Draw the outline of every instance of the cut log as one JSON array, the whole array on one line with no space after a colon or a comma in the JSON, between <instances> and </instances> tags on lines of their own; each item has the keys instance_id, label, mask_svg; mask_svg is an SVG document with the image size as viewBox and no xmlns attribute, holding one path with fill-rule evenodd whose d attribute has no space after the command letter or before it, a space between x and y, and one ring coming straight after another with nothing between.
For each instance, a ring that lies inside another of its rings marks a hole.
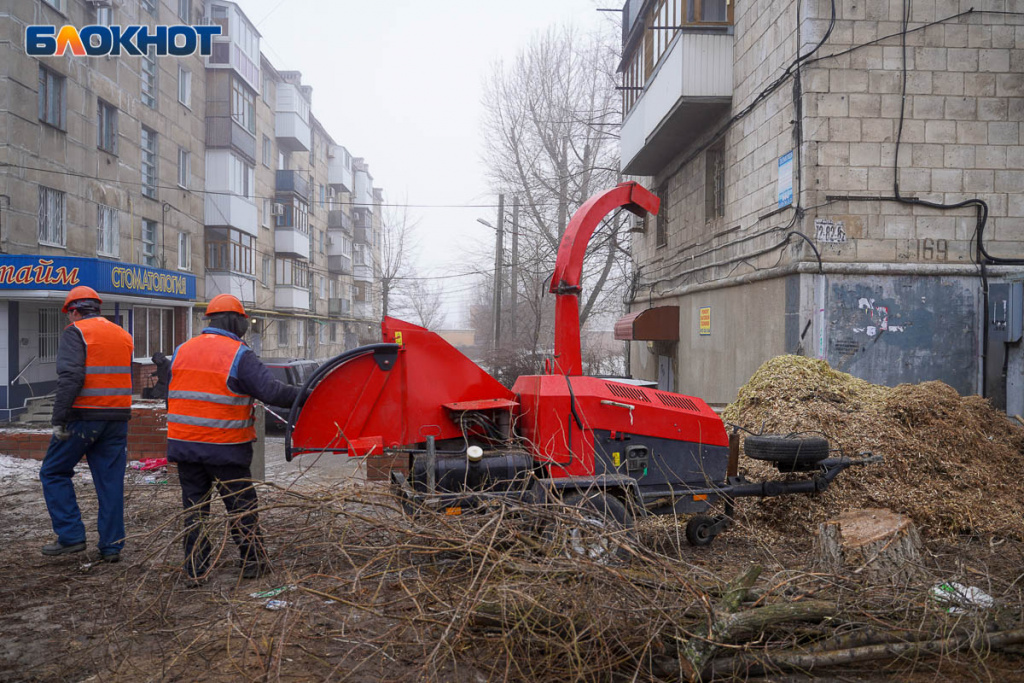
<instances>
[{"instance_id":1,"label":"cut log","mask_svg":"<svg viewBox=\"0 0 1024 683\"><path fill-rule=\"evenodd\" d=\"M872 581L903 585L919 576L921 572L919 561L920 557L921 540L917 529L907 517L885 509L857 509L845 511L837 518L820 525L815 550L815 564L818 569L831 573L849 575L860 575Z\"/></svg>"}]
</instances>

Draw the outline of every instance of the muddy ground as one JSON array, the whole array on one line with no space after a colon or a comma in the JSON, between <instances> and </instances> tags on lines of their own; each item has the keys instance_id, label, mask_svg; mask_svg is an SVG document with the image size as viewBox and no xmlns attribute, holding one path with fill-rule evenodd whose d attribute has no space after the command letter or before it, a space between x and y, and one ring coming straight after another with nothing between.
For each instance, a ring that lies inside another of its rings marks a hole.
<instances>
[{"instance_id":1,"label":"muddy ground","mask_svg":"<svg viewBox=\"0 0 1024 683\"><path fill-rule=\"evenodd\" d=\"M207 585L186 589L180 575L180 499L173 473L148 482L138 473L130 474L125 497L129 539L121 564L99 564L92 529L88 552L60 558L42 557L38 548L53 538L38 481L21 469L0 479L0 681L43 681L572 680L672 680L678 677L615 650L637 647L622 631L642 628L651 617L606 586L623 586L634 567L586 568L577 563L529 564L523 552L495 551L498 526L479 521L456 527L416 526L351 473L339 474L325 492L324 481L283 475L269 462L268 471L280 479L279 487L261 490L268 545L277 571L271 577L241 581L229 542ZM764 568L758 590L768 597L814 583L816 596L837 603L834 631L857 630L873 620L888 629L978 628L984 630L1021 629L1024 544L1014 539L973 537L926 539L919 585L895 592L849 581L824 581L809 568L813 537L805 531L765 530L744 524L742 510L739 524L706 548L690 548L664 520L640 528L640 545L657 555L641 568L667 577L652 600L664 602L666 614L680 603L680 581L707 586L726 581L753 563ZM588 638L594 623L555 643L552 628L540 635L550 640L538 645L538 626L524 640L512 640L521 623L499 628L452 616L465 601L464 586L479 585L469 615L540 565L543 576L528 584L539 592L540 581L561 582L549 593L567 615L577 608L565 592L594 590L581 600L584 609L601 615L601 639ZM953 680L1024 681L1024 658L1010 650L951 653L936 657L915 656L835 667L806 675L794 672L750 680L917 681ZM997 600L995 608L966 614L942 616L943 607L928 604L928 586L950 579L980 588ZM743 648L751 651L788 638L798 643L818 635L798 630L754 639ZM95 525L95 497L86 476L76 484L88 528ZM580 662L566 663L565 640L578 644ZM275 596L251 597L252 593L290 586L298 587ZM551 578L585 572L590 583ZM488 545L478 556L471 546L486 536ZM656 654L665 648L648 639L645 646ZM274 611L271 598L287 603ZM445 535L463 539L453 546Z\"/></svg>"}]
</instances>

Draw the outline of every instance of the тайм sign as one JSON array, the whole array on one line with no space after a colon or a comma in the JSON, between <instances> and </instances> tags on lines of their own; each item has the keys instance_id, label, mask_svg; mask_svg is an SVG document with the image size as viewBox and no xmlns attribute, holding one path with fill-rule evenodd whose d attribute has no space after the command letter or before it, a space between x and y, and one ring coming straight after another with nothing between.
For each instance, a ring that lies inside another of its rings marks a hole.
<instances>
[{"instance_id":1,"label":"\u0442\u0430\u0439\u043c sign","mask_svg":"<svg viewBox=\"0 0 1024 683\"><path fill-rule=\"evenodd\" d=\"M212 38L221 34L222 28L218 25L182 25L149 27L145 25L116 26L94 25L85 26L80 29L70 25L65 25L59 28L52 25L32 25L26 27L25 40L25 52L31 56L63 56L69 49L74 56L86 56L125 55L140 56L148 53L152 47L156 55L188 56L197 53L209 57L212 53Z\"/></svg>"},{"instance_id":2,"label":"\u0442\u0430\u0439\u043c sign","mask_svg":"<svg viewBox=\"0 0 1024 683\"><path fill-rule=\"evenodd\" d=\"M88 285L98 292L194 301L196 294L196 277L192 275L143 266L105 260L73 257L61 258L47 258L36 256L1 256L0 261L0 290L68 290L79 285Z\"/></svg>"}]
</instances>

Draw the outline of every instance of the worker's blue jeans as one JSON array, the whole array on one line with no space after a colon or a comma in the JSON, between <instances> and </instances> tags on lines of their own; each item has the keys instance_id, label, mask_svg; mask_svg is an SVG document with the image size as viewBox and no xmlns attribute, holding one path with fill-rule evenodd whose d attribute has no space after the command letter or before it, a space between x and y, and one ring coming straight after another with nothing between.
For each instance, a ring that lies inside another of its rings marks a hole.
<instances>
[{"instance_id":1,"label":"worker's blue jeans","mask_svg":"<svg viewBox=\"0 0 1024 683\"><path fill-rule=\"evenodd\" d=\"M63 442L54 437L50 443L40 471L44 497L50 516L53 529L62 545L71 545L86 541L86 535L72 481L75 466L85 457L91 472L99 504L98 518L99 548L101 554L118 553L123 548L125 535L124 516L124 479L126 468L126 451L128 423L124 421L93 421L73 421L66 426L71 435Z\"/></svg>"}]
</instances>

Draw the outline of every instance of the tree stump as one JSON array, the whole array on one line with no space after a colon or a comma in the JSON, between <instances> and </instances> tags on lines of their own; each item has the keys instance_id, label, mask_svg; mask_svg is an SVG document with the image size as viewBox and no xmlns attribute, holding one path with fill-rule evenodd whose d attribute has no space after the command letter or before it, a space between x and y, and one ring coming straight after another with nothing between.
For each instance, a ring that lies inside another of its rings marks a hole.
<instances>
[{"instance_id":1,"label":"tree stump","mask_svg":"<svg viewBox=\"0 0 1024 683\"><path fill-rule=\"evenodd\" d=\"M907 517L884 509L858 509L845 511L837 518L820 525L815 550L817 568L832 573L860 575L874 582L885 582L895 585L904 584L919 576L921 571L919 563L921 540L917 529Z\"/></svg>"}]
</instances>

